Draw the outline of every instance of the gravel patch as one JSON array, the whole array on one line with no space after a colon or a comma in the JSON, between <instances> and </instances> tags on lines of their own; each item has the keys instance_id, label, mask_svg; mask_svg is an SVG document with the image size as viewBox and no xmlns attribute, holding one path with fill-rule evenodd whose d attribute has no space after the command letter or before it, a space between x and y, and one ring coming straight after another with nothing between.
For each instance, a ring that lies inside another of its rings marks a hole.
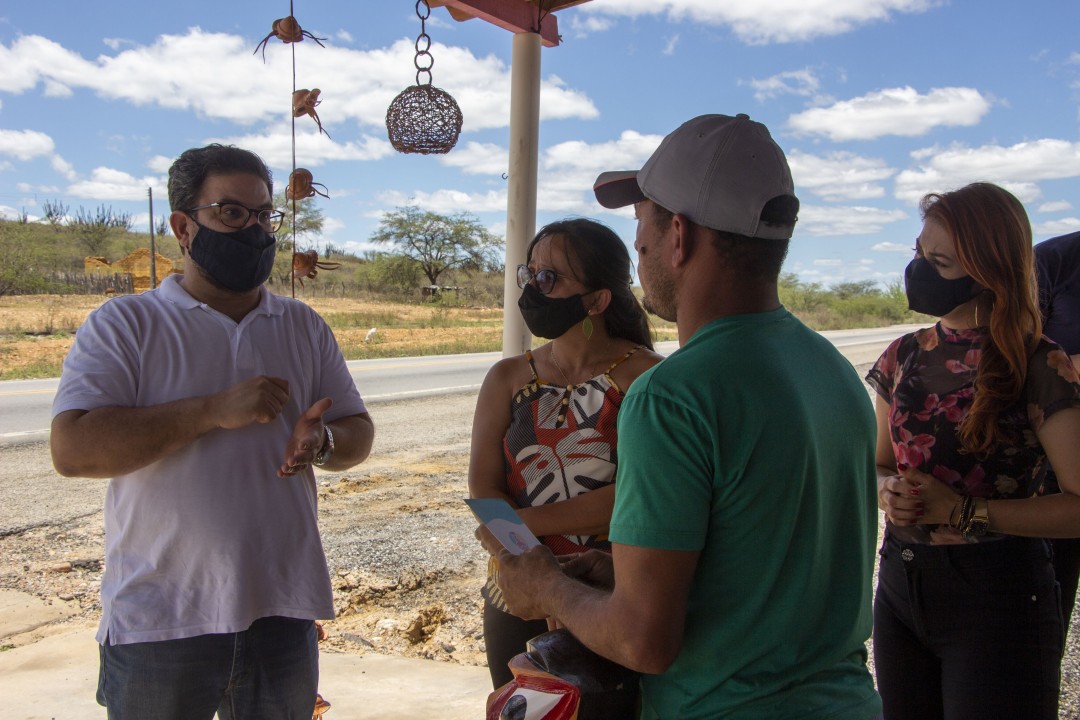
<instances>
[{"instance_id":1,"label":"gravel patch","mask_svg":"<svg viewBox=\"0 0 1080 720\"><path fill-rule=\"evenodd\" d=\"M469 393L373 405L371 411L376 424L376 442L369 462L345 473L317 473L322 532L333 581L338 618L326 624L330 636L323 646L330 651L357 653L374 652L476 665L484 665L479 593L486 567L486 557L473 537L475 521L461 499L466 497L469 436L476 394ZM53 472L45 442L0 447L0 588L20 590L73 610L75 615L61 625L96 623L100 615L99 596L103 554L102 506L106 481L60 478ZM1080 720L1080 620L1074 618L1062 667L1061 720ZM32 643L39 635L3 639L4 644ZM856 367L864 375L867 364Z\"/></svg>"}]
</instances>

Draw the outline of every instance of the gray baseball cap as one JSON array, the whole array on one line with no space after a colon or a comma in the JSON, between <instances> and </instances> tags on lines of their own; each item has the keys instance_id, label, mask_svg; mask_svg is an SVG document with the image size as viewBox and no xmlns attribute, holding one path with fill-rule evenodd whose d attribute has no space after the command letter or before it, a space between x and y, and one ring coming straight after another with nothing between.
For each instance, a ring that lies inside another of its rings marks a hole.
<instances>
[{"instance_id":1,"label":"gray baseball cap","mask_svg":"<svg viewBox=\"0 0 1080 720\"><path fill-rule=\"evenodd\" d=\"M792 178L784 153L772 138L766 126L742 114L731 116L713 114L696 117L669 134L639 171L613 171L601 173L593 185L598 203L607 208L623 207L648 198L672 212L684 215L696 224L716 230L765 239L788 239L793 235L794 225L777 225L760 222L761 211L767 202L779 196L795 197Z\"/></svg>"}]
</instances>

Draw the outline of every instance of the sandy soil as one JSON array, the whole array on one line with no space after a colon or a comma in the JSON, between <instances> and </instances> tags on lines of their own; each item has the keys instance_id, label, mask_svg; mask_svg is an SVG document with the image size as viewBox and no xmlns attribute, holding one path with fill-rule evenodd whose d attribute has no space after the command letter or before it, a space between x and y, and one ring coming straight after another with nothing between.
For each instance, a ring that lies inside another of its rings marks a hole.
<instances>
[{"instance_id":1,"label":"sandy soil","mask_svg":"<svg viewBox=\"0 0 1080 720\"><path fill-rule=\"evenodd\" d=\"M487 559L472 534L476 523L461 499L467 496L468 433L476 397L461 395L372 406L371 411L378 427L371 461L347 473L318 473L321 527L332 577L337 618L327 623L328 646L341 651L378 653L484 665L479 594ZM52 471L45 443L0 448L0 588L25 591L70 611L71 618L51 630L58 631L73 623L96 624L100 616L99 591L104 559L102 504L106 481L60 478ZM9 645L31 642L50 631L46 630L5 640Z\"/></svg>"},{"instance_id":2,"label":"sandy soil","mask_svg":"<svg viewBox=\"0 0 1080 720\"><path fill-rule=\"evenodd\" d=\"M468 447L475 393L372 405L377 431L371 460L347 473L318 473L321 527L333 583L337 618L327 623L329 647L344 653L372 652L484 666L480 594L487 558L473 537L475 522L461 499L467 496ZM45 443L0 447L0 588L28 592L71 613L70 619L6 640L4 644L25 644L77 624L96 624L100 616L99 591L103 559L102 504L106 481L59 478L52 469ZM1062 667L1061 720L1080 720L1080 616L1074 616Z\"/></svg>"}]
</instances>

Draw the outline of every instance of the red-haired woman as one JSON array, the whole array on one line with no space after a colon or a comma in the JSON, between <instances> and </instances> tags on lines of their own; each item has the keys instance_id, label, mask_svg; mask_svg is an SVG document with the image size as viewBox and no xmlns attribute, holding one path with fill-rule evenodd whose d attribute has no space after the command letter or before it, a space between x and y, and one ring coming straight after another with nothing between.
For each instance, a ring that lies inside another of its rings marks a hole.
<instances>
[{"instance_id":1,"label":"red-haired woman","mask_svg":"<svg viewBox=\"0 0 1080 720\"><path fill-rule=\"evenodd\" d=\"M1012 194L990 183L976 183L952 192L926 195L921 204L924 224L904 279L911 309L941 318L938 324L894 340L866 377L877 392L879 501L887 519L875 605L874 656L879 690L888 720L1019 718L1056 720L1063 636L1059 597L1046 538L1080 536L1080 380L1066 352L1043 336L1034 279L1030 222L1022 205ZM1058 472L1061 494L1040 495L1048 460Z\"/></svg>"}]
</instances>

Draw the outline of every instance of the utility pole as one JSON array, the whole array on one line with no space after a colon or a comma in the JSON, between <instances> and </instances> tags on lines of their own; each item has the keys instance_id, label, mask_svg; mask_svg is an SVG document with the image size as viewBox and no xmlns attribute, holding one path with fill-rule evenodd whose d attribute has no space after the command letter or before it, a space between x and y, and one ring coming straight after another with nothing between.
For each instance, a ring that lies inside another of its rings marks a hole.
<instances>
[{"instance_id":1,"label":"utility pole","mask_svg":"<svg viewBox=\"0 0 1080 720\"><path fill-rule=\"evenodd\" d=\"M156 288L156 251L155 240L154 217L152 187L148 187L149 213L150 251L150 289Z\"/></svg>"}]
</instances>

